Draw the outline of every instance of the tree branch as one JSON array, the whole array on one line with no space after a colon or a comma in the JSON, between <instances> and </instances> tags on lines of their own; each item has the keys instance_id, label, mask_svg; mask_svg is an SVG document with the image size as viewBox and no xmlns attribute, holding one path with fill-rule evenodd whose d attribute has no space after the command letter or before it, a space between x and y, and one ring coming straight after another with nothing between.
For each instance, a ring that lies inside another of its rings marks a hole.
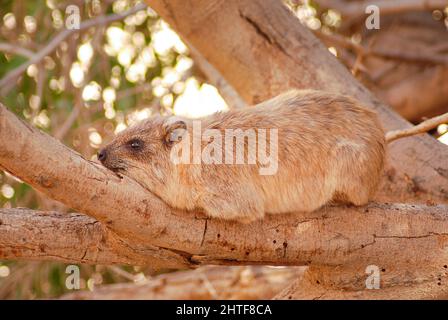
<instances>
[{"instance_id":1,"label":"tree branch","mask_svg":"<svg viewBox=\"0 0 448 320\"><path fill-rule=\"evenodd\" d=\"M407 137L418 134L425 133L435 128L441 124L448 123L448 113L443 114L424 121L417 125L413 127L401 130L390 131L386 135L386 141L389 142L405 137Z\"/></svg>"},{"instance_id":2,"label":"tree branch","mask_svg":"<svg viewBox=\"0 0 448 320\"><path fill-rule=\"evenodd\" d=\"M6 43L0 43L0 51L10 53L17 54L28 58L32 58L34 56L34 52L29 50L25 48L20 47L14 44Z\"/></svg>"},{"instance_id":3,"label":"tree branch","mask_svg":"<svg viewBox=\"0 0 448 320\"><path fill-rule=\"evenodd\" d=\"M299 285L295 282L294 286L289 286L282 292L273 298L277 300L368 300L366 299L375 300L446 300L448 296L448 292L445 286L437 285L437 281L429 284L427 282L413 286L408 286L385 288L381 288L378 290L370 290L366 289L357 291L344 291L332 288L318 288L315 284L314 287Z\"/></svg>"},{"instance_id":4,"label":"tree branch","mask_svg":"<svg viewBox=\"0 0 448 320\"><path fill-rule=\"evenodd\" d=\"M416 122L420 122L423 116L437 115L448 109L448 67L440 67L427 68L421 72L407 78L393 86L385 88L382 94L383 100L390 102L398 112L411 121Z\"/></svg>"},{"instance_id":5,"label":"tree branch","mask_svg":"<svg viewBox=\"0 0 448 320\"><path fill-rule=\"evenodd\" d=\"M216 87L227 103L231 109L234 108L242 108L248 106L245 102L235 90L223 77L216 69L216 68L207 61L191 44L187 43L190 51L190 54L198 68L206 77L211 84Z\"/></svg>"},{"instance_id":6,"label":"tree branch","mask_svg":"<svg viewBox=\"0 0 448 320\"><path fill-rule=\"evenodd\" d=\"M35 260L45 260L60 261L68 263L105 264L151 265L157 268L177 268L177 264L170 265L169 261L158 252L150 249L136 247L132 247L112 233L99 222L85 215L76 213L68 214L38 211L22 208L14 209L0 209L0 260L18 259Z\"/></svg>"},{"instance_id":7,"label":"tree branch","mask_svg":"<svg viewBox=\"0 0 448 320\"><path fill-rule=\"evenodd\" d=\"M335 9L341 13L345 19L358 19L366 16L365 9L370 5L374 5L378 7L381 15L388 15L407 12L420 11L427 11L439 9L442 10L447 6L446 0L399 0L391 1L387 0L361 1L321 0L316 1L323 8L330 8Z\"/></svg>"},{"instance_id":8,"label":"tree branch","mask_svg":"<svg viewBox=\"0 0 448 320\"><path fill-rule=\"evenodd\" d=\"M368 56L370 55L387 59L409 62L442 65L448 65L448 58L446 55L433 53L429 54L419 52L413 53L415 52L392 51L383 49L370 48L366 48L362 45L356 43L345 37L338 34L327 34L319 31L315 31L312 33L324 42L324 43L347 49L353 50L357 55Z\"/></svg>"},{"instance_id":9,"label":"tree branch","mask_svg":"<svg viewBox=\"0 0 448 320\"><path fill-rule=\"evenodd\" d=\"M2 106L0 110L0 165L12 174L36 188L48 196L95 218L127 241L129 246L148 247L173 264L185 267L193 267L199 264L272 264L277 265L340 264L371 261L371 256L381 256L381 263L398 263L401 259L408 262L424 260L437 265L447 254L439 244L445 237L444 230L448 230L447 208L443 206L378 205L374 204L367 208L341 207L329 207L311 214L295 214L271 216L262 221L248 225L214 220L206 220L191 213L171 209L161 200L132 180L125 177L121 180L111 172L95 163L86 160L54 139L21 121ZM396 254L388 258L379 253L386 250L390 252L395 250ZM420 248L431 248L414 254L416 245ZM403 230L404 225L413 225L411 229ZM360 227L353 231L353 225ZM383 225L390 226L384 231ZM315 230L320 230L320 235L316 234Z\"/></svg>"},{"instance_id":10,"label":"tree branch","mask_svg":"<svg viewBox=\"0 0 448 320\"><path fill-rule=\"evenodd\" d=\"M169 299L195 300L200 299L249 299L253 300L264 299L270 299L282 290L285 286L293 281L302 273L304 268L299 267L279 268L256 266L234 267L222 267L209 266L191 270L159 275L149 279L143 283L131 283L107 285L96 288L92 291L78 291L64 295L61 299L103 300L136 299L142 300Z\"/></svg>"},{"instance_id":11,"label":"tree branch","mask_svg":"<svg viewBox=\"0 0 448 320\"><path fill-rule=\"evenodd\" d=\"M390 283L391 276L387 274L391 270L379 269L380 285L379 289L367 289L365 281L369 274L365 273L365 269L357 272L351 269L352 275L356 274L361 283L357 289L350 288L350 282L340 283L335 286L334 283L325 283L325 276L330 270L319 270L319 268L309 268L300 276L283 290L274 297L274 299L293 300L329 300L333 299L337 300L370 299L380 300L427 299L446 299L448 296L448 286L446 286L447 277L444 275L446 268L441 266L439 270L435 270L432 277L421 278L417 275L409 274L405 277L406 271L402 271L400 276L393 275L393 285L387 284L384 278L388 278ZM331 270L335 279L338 278L337 270ZM420 278L418 281L413 281L414 277ZM339 289L344 286L344 290Z\"/></svg>"}]
</instances>

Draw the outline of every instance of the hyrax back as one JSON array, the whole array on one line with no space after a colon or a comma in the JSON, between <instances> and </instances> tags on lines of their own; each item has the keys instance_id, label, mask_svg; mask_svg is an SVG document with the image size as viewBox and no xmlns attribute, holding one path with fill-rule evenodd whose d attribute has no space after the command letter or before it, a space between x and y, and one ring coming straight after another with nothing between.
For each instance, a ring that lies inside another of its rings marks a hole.
<instances>
[{"instance_id":1,"label":"hyrax back","mask_svg":"<svg viewBox=\"0 0 448 320\"><path fill-rule=\"evenodd\" d=\"M276 173L271 175L261 175L257 167L245 165L239 166L220 165L202 167L202 182L209 190L204 193L204 200L201 204L211 215L223 218L250 220L263 217L264 213L272 214L299 211L306 212L315 210L332 200L336 200L359 205L365 204L374 194L379 182L384 162L385 152L384 133L375 113L360 106L358 102L347 97L318 91L302 91L295 90L286 93L246 110L241 110L215 115L203 120L211 127L223 130L227 128L278 128L278 168Z\"/></svg>"},{"instance_id":2,"label":"hyrax back","mask_svg":"<svg viewBox=\"0 0 448 320\"><path fill-rule=\"evenodd\" d=\"M208 216L247 222L262 218L265 213L274 214L299 211L306 212L313 211L333 200L360 205L366 204L375 192L379 182L385 158L385 146L384 133L375 113L361 106L356 100L336 94L310 90L292 90L253 107L216 114L200 119L200 131L203 135L211 129L223 134L222 155L229 151L224 143L226 134L231 129L241 129L243 137L245 164L209 162L175 164L170 159L175 145L160 143L167 140L167 135L172 134L170 127L178 128L180 122L186 130L179 143L188 142L193 150L194 139L186 139L185 134L194 136L194 121L165 118L150 119L119 134L105 150L112 153L123 173L135 179L174 207L184 209L203 209ZM277 163L271 172L260 174L267 166L257 158L254 164L247 163L251 148L260 149L262 136L258 134L260 129L277 130L278 140L274 141L270 133L265 135L267 154L272 143L277 145ZM130 154L126 151L120 152L119 145L135 139L137 135L149 148L156 151L147 156ZM252 129L257 132L255 145L250 143L248 136L243 136ZM211 140L202 138L201 151L208 146ZM113 168L113 161L102 161L107 166ZM231 152L236 155L235 147Z\"/></svg>"}]
</instances>

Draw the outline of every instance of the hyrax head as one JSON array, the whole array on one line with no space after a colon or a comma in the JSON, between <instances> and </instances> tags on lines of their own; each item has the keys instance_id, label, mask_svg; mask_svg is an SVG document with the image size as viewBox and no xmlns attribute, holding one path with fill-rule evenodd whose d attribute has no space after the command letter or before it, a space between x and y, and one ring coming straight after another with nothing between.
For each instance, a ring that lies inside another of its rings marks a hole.
<instances>
[{"instance_id":1,"label":"hyrax head","mask_svg":"<svg viewBox=\"0 0 448 320\"><path fill-rule=\"evenodd\" d=\"M141 183L151 189L164 182L172 164L170 160L170 152L174 144L180 140L180 136L186 131L187 125L186 121L176 117L165 117L157 116L142 121L133 126L128 128L117 134L113 141L98 152L98 159L104 166L120 175L123 174Z\"/></svg>"}]
</instances>

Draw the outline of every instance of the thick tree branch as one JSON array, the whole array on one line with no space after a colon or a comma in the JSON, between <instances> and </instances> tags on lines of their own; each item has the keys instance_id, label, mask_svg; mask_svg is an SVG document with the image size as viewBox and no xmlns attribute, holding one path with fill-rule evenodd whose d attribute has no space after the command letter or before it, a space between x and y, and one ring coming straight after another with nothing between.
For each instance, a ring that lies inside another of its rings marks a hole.
<instances>
[{"instance_id":1,"label":"thick tree branch","mask_svg":"<svg viewBox=\"0 0 448 320\"><path fill-rule=\"evenodd\" d=\"M234 108L242 108L247 106L245 102L235 90L209 62L190 44L188 44L191 56L194 60L195 64L198 68L205 76L210 83L217 88L231 109Z\"/></svg>"},{"instance_id":2,"label":"thick tree branch","mask_svg":"<svg viewBox=\"0 0 448 320\"><path fill-rule=\"evenodd\" d=\"M19 209L0 209L0 259L13 259L17 258L42 259L50 259L61 260L67 262L77 262L84 261L88 262L90 258L96 255L96 253L102 253L94 259L100 263L103 259L110 261L118 258L112 251L110 247L103 247L94 254L90 251L96 250L100 247L102 239L106 236L106 232L100 225L98 221L83 215L73 214L64 214L40 212L34 212L28 209Z\"/></svg>"},{"instance_id":3,"label":"thick tree branch","mask_svg":"<svg viewBox=\"0 0 448 320\"><path fill-rule=\"evenodd\" d=\"M428 68L402 81L394 86L385 89L382 93L383 99L390 102L398 112L411 121L420 122L423 116L431 116L439 114L448 109L448 67L440 66L438 67Z\"/></svg>"},{"instance_id":4,"label":"thick tree branch","mask_svg":"<svg viewBox=\"0 0 448 320\"><path fill-rule=\"evenodd\" d=\"M37 260L53 260L69 263L104 264L152 265L156 268L164 268L177 267L176 263L170 266L168 260L155 250L132 247L117 237L95 219L78 213L66 214L50 212L35 211L23 208L14 209L0 209L0 260L18 259Z\"/></svg>"}]
</instances>

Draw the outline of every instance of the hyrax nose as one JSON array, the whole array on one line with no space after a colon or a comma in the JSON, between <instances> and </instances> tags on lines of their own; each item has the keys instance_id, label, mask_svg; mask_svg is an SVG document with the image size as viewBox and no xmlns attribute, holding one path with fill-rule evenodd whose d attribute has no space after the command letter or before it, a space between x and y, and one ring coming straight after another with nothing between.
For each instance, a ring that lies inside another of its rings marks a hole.
<instances>
[{"instance_id":1,"label":"hyrax nose","mask_svg":"<svg viewBox=\"0 0 448 320\"><path fill-rule=\"evenodd\" d=\"M103 162L105 161L107 157L107 153L105 149L104 149L100 150L100 151L97 156L99 161Z\"/></svg>"}]
</instances>

